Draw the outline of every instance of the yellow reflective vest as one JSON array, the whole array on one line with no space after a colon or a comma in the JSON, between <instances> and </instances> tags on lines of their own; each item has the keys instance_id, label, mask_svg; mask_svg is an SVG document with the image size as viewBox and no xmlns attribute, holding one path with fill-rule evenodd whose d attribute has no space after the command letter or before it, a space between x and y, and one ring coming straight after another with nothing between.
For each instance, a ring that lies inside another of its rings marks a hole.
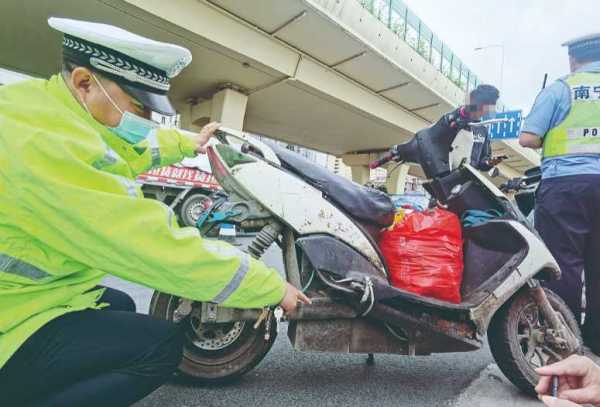
<instances>
[{"instance_id":1,"label":"yellow reflective vest","mask_svg":"<svg viewBox=\"0 0 600 407\"><path fill-rule=\"evenodd\" d=\"M132 146L95 121L77 102L59 74L48 80L31 80L0 88L0 368L29 336L50 320L71 311L102 307L97 303L102 291L93 289L107 273L171 294L199 301L210 301L232 307L251 308L275 304L283 298L285 285L278 273L223 242L203 240L195 228L179 228L171 209L159 201L144 199L134 177L153 167L168 165L195 154L193 141L174 129L159 129L143 142Z\"/></svg>"},{"instance_id":2,"label":"yellow reflective vest","mask_svg":"<svg viewBox=\"0 0 600 407\"><path fill-rule=\"evenodd\" d=\"M564 81L570 89L571 101L571 108L565 119L557 126L553 128L545 135L543 145L543 158L571 155L600 155L600 73L585 72L570 75Z\"/></svg>"}]
</instances>

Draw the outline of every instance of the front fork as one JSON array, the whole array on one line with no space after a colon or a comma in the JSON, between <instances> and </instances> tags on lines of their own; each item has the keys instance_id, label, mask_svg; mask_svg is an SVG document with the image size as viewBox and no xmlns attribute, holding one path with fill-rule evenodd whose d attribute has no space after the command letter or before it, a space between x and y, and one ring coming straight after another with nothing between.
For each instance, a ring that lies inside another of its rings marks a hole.
<instances>
[{"instance_id":1,"label":"front fork","mask_svg":"<svg viewBox=\"0 0 600 407\"><path fill-rule=\"evenodd\" d=\"M528 283L530 293L542 315L543 315L550 329L546 332L545 339L548 343L552 344L563 355L567 356L577 352L581 349L581 344L576 336L569 327L562 315L554 311L549 301L545 291L538 280L531 279Z\"/></svg>"}]
</instances>

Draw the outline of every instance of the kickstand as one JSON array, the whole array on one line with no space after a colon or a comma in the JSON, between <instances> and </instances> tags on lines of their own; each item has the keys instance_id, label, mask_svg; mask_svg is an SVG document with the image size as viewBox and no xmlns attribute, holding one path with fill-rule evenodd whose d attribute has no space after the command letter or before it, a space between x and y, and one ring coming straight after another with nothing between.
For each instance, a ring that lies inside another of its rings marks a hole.
<instances>
[{"instance_id":1,"label":"kickstand","mask_svg":"<svg viewBox=\"0 0 600 407\"><path fill-rule=\"evenodd\" d=\"M367 358L366 363L368 366L372 366L376 364L375 363L374 355L375 354L369 353Z\"/></svg>"}]
</instances>

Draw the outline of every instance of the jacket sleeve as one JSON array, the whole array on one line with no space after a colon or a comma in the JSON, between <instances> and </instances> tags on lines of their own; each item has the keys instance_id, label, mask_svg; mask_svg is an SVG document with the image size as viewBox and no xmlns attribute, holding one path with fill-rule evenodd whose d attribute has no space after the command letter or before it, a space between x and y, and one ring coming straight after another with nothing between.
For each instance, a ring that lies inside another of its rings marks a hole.
<instances>
[{"instance_id":1,"label":"jacket sleeve","mask_svg":"<svg viewBox=\"0 0 600 407\"><path fill-rule=\"evenodd\" d=\"M15 213L16 222L26 234L75 262L171 294L199 301L211 301L231 307L254 308L279 303L283 297L285 289L284 281L276 271L223 242L203 240L195 228L179 228L170 208L160 202L143 198L140 190L133 180L96 169L85 160L86 154L58 135L43 135L47 137L32 137L20 147L7 164L13 173L11 180L18 203Z\"/></svg>"},{"instance_id":2,"label":"jacket sleeve","mask_svg":"<svg viewBox=\"0 0 600 407\"><path fill-rule=\"evenodd\" d=\"M487 129L485 129L484 134L485 140L482 147L483 151L482 152L480 167L481 171L488 171L494 167L486 163L492 159L492 150L491 141L489 133Z\"/></svg>"},{"instance_id":3,"label":"jacket sleeve","mask_svg":"<svg viewBox=\"0 0 600 407\"><path fill-rule=\"evenodd\" d=\"M127 162L135 176L151 169L167 166L181 161L185 158L191 158L196 156L196 147L193 138L174 128L157 128L147 139L133 146L128 146L126 152L120 151L122 156Z\"/></svg>"}]
</instances>

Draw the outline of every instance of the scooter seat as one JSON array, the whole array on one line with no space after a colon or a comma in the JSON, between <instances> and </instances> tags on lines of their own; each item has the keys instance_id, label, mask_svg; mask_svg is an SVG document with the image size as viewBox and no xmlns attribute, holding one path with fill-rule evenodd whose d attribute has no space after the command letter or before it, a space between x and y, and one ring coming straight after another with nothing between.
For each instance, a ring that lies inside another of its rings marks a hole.
<instances>
[{"instance_id":1,"label":"scooter seat","mask_svg":"<svg viewBox=\"0 0 600 407\"><path fill-rule=\"evenodd\" d=\"M341 176L332 173L324 168L314 164L295 152L283 148L273 143L268 143L281 162L284 168L299 176L316 188L322 191L326 197L354 219L364 224L374 224L382 228L390 226L393 222L395 210L392 200L387 194L355 183Z\"/></svg>"}]
</instances>

